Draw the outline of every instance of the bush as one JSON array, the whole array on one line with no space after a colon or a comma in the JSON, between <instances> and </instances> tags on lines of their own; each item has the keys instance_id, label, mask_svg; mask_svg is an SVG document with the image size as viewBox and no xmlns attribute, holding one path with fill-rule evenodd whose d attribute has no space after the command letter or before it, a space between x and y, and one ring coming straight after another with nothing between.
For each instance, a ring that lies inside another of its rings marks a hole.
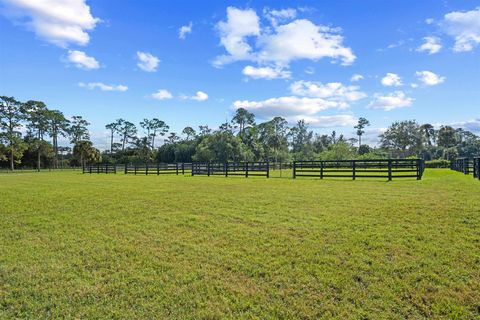
<instances>
[{"instance_id":1,"label":"bush","mask_svg":"<svg viewBox=\"0 0 480 320\"><path fill-rule=\"evenodd\" d=\"M448 160L441 159L437 160L425 161L425 167L428 168L449 168L450 166L450 161Z\"/></svg>"}]
</instances>

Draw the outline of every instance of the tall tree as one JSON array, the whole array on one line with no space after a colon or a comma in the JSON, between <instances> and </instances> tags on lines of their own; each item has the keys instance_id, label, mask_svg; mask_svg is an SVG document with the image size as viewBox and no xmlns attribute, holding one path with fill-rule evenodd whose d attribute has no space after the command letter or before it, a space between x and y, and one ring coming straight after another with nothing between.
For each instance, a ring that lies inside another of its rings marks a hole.
<instances>
[{"instance_id":1,"label":"tall tree","mask_svg":"<svg viewBox=\"0 0 480 320\"><path fill-rule=\"evenodd\" d=\"M9 143L8 147L10 162L10 168L13 172L14 168L15 156L17 152L19 153L23 152L21 145L21 133L16 130L20 128L21 121L25 119L22 103L16 100L12 97L0 96L0 127L2 128L1 137Z\"/></svg>"},{"instance_id":2,"label":"tall tree","mask_svg":"<svg viewBox=\"0 0 480 320\"><path fill-rule=\"evenodd\" d=\"M41 165L41 161L42 151L46 150L43 145L44 139L44 135L48 132L49 126L49 111L44 103L40 101L29 100L24 104L24 108L26 113L26 117L28 122L27 127L31 132L34 137L33 143L36 145L37 153L37 170L40 171Z\"/></svg>"},{"instance_id":3,"label":"tall tree","mask_svg":"<svg viewBox=\"0 0 480 320\"><path fill-rule=\"evenodd\" d=\"M153 118L150 122L150 126L151 134L150 132L151 138L151 143L152 149L155 149L155 140L156 136L163 136L168 132L169 128L169 126L163 121L156 118Z\"/></svg>"},{"instance_id":4,"label":"tall tree","mask_svg":"<svg viewBox=\"0 0 480 320\"><path fill-rule=\"evenodd\" d=\"M108 130L110 130L110 154L113 154L114 136L115 134L119 132L119 130L120 124L118 120L116 121L108 124L104 127Z\"/></svg>"},{"instance_id":5,"label":"tall tree","mask_svg":"<svg viewBox=\"0 0 480 320\"><path fill-rule=\"evenodd\" d=\"M239 131L239 136L242 137L244 133L245 128L250 125L251 126L255 124L255 118L254 114L243 108L238 108L233 118L232 119L232 123L238 125Z\"/></svg>"},{"instance_id":6,"label":"tall tree","mask_svg":"<svg viewBox=\"0 0 480 320\"><path fill-rule=\"evenodd\" d=\"M423 139L420 127L414 120L407 120L409 121L394 122L380 137L381 146L392 151L395 156L406 157L416 155L422 150L423 144Z\"/></svg>"},{"instance_id":7,"label":"tall tree","mask_svg":"<svg viewBox=\"0 0 480 320\"><path fill-rule=\"evenodd\" d=\"M87 127L91 124L88 121L84 120L82 116L73 116L71 122L71 124L69 128L70 142L73 144L75 144L79 141L85 140L89 140L90 138L89 132Z\"/></svg>"},{"instance_id":8,"label":"tall tree","mask_svg":"<svg viewBox=\"0 0 480 320\"><path fill-rule=\"evenodd\" d=\"M353 127L358 130L356 132L358 137L359 149L361 145L362 144L361 141L362 135L365 133L364 128L370 125L370 123L366 118L360 117L356 126Z\"/></svg>"},{"instance_id":9,"label":"tall tree","mask_svg":"<svg viewBox=\"0 0 480 320\"><path fill-rule=\"evenodd\" d=\"M195 138L196 134L196 132L192 127L188 126L183 129L182 134L184 134L186 136L186 140L189 141L191 137L192 138Z\"/></svg>"},{"instance_id":10,"label":"tall tree","mask_svg":"<svg viewBox=\"0 0 480 320\"><path fill-rule=\"evenodd\" d=\"M180 138L175 132L171 132L169 136L165 140L165 142L172 144L176 143Z\"/></svg>"},{"instance_id":11,"label":"tall tree","mask_svg":"<svg viewBox=\"0 0 480 320\"><path fill-rule=\"evenodd\" d=\"M450 126L441 126L437 134L437 145L444 148L449 148L454 147L457 143L457 135L455 129Z\"/></svg>"},{"instance_id":12,"label":"tall tree","mask_svg":"<svg viewBox=\"0 0 480 320\"><path fill-rule=\"evenodd\" d=\"M123 152L125 150L125 146L129 141L134 139L136 134L137 134L137 130L136 126L132 123L123 119L118 119L119 127L118 129L122 137L122 150Z\"/></svg>"},{"instance_id":13,"label":"tall tree","mask_svg":"<svg viewBox=\"0 0 480 320\"><path fill-rule=\"evenodd\" d=\"M432 146L432 140L434 139L435 135L435 131L433 126L432 125L427 123L420 126L420 128L423 134L428 145L428 146Z\"/></svg>"},{"instance_id":14,"label":"tall tree","mask_svg":"<svg viewBox=\"0 0 480 320\"><path fill-rule=\"evenodd\" d=\"M48 125L48 134L52 139L52 143L54 151L54 168L57 168L58 164L58 152L59 154L58 137L61 136L66 137L69 132L69 120L65 118L62 112L58 110L49 110L47 115Z\"/></svg>"}]
</instances>

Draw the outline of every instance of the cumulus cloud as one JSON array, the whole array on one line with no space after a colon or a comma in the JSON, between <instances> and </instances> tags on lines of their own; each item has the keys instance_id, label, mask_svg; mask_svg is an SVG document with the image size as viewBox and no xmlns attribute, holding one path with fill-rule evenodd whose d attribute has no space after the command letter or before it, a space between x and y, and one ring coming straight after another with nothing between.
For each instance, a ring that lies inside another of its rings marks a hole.
<instances>
[{"instance_id":1,"label":"cumulus cloud","mask_svg":"<svg viewBox=\"0 0 480 320\"><path fill-rule=\"evenodd\" d=\"M291 84L290 91L294 94L300 96L305 96L315 98L323 98L344 103L344 107L348 106L347 102L356 101L366 97L367 95L359 90L359 86L346 86L341 83L337 82L328 83L324 84L317 82L306 81L300 80L302 81L297 81Z\"/></svg>"},{"instance_id":2,"label":"cumulus cloud","mask_svg":"<svg viewBox=\"0 0 480 320\"><path fill-rule=\"evenodd\" d=\"M454 38L455 42L453 50L456 52L464 52L473 50L480 42L480 6L472 10L464 12L458 11L451 12L445 15L441 25L447 34Z\"/></svg>"},{"instance_id":3,"label":"cumulus cloud","mask_svg":"<svg viewBox=\"0 0 480 320\"><path fill-rule=\"evenodd\" d=\"M148 72L155 72L157 69L160 59L157 57L149 53L145 52L138 51L137 54L137 61L138 59L137 66L142 70Z\"/></svg>"},{"instance_id":4,"label":"cumulus cloud","mask_svg":"<svg viewBox=\"0 0 480 320\"><path fill-rule=\"evenodd\" d=\"M99 62L93 57L88 56L85 52L76 50L69 50L68 53L66 60L67 63L72 63L78 68L90 70L94 69L98 69L100 66Z\"/></svg>"},{"instance_id":5,"label":"cumulus cloud","mask_svg":"<svg viewBox=\"0 0 480 320\"><path fill-rule=\"evenodd\" d=\"M207 93L201 91L197 91L195 95L191 97L190 98L190 99L198 101L203 101L207 100L209 96L208 95Z\"/></svg>"},{"instance_id":6,"label":"cumulus cloud","mask_svg":"<svg viewBox=\"0 0 480 320\"><path fill-rule=\"evenodd\" d=\"M420 52L424 52L424 51L428 52L429 55L437 53L441 50L442 47L440 39L441 38L430 36L422 38L424 39L424 43L419 47L416 50Z\"/></svg>"},{"instance_id":7,"label":"cumulus cloud","mask_svg":"<svg viewBox=\"0 0 480 320\"><path fill-rule=\"evenodd\" d=\"M228 54L218 56L214 62L214 66L221 66L227 63L243 60L266 64L271 63L281 66L287 66L291 61L303 59L317 60L327 57L346 65L351 64L356 58L351 49L343 45L344 38L339 34L339 29L315 24L305 19L297 19L283 24L279 22L294 18L293 11L268 11L264 13L271 22L274 17L274 22L271 27L261 28L260 19L254 10L250 9L243 10L232 7L227 7L227 21L221 21L216 25L220 35L220 42Z\"/></svg>"},{"instance_id":8,"label":"cumulus cloud","mask_svg":"<svg viewBox=\"0 0 480 320\"><path fill-rule=\"evenodd\" d=\"M185 39L187 34L188 34L192 32L192 29L193 25L191 21L188 25L186 25L182 26L179 30L179 39Z\"/></svg>"},{"instance_id":9,"label":"cumulus cloud","mask_svg":"<svg viewBox=\"0 0 480 320\"><path fill-rule=\"evenodd\" d=\"M91 90L98 88L99 89L103 91L118 91L123 92L128 90L128 87L124 85L110 85L99 82L97 82L85 83L81 82L78 84L80 88L81 87Z\"/></svg>"},{"instance_id":10,"label":"cumulus cloud","mask_svg":"<svg viewBox=\"0 0 480 320\"><path fill-rule=\"evenodd\" d=\"M255 11L251 9L243 10L232 7L227 7L227 20L219 22L216 27L220 35L220 43L228 53L227 55L218 56L214 62L214 65L218 66L238 60L253 60L252 48L247 41L247 37L256 36L260 36L260 24L259 19Z\"/></svg>"},{"instance_id":11,"label":"cumulus cloud","mask_svg":"<svg viewBox=\"0 0 480 320\"><path fill-rule=\"evenodd\" d=\"M249 77L256 79L265 79L269 80L279 78L290 78L292 72L282 69L283 68L261 67L246 66L242 71L243 74Z\"/></svg>"},{"instance_id":12,"label":"cumulus cloud","mask_svg":"<svg viewBox=\"0 0 480 320\"><path fill-rule=\"evenodd\" d=\"M321 111L334 108L341 108L345 107L342 103L335 101L329 101L325 99L319 98L298 97L292 96L285 96L258 101L238 100L233 103L233 107L236 109L240 108L244 108L261 117L269 118L275 116L292 117L300 115L307 115L312 116Z\"/></svg>"},{"instance_id":13,"label":"cumulus cloud","mask_svg":"<svg viewBox=\"0 0 480 320\"><path fill-rule=\"evenodd\" d=\"M293 19L296 18L297 12L297 10L292 8L277 10L266 8L263 11L264 16L270 21L273 26L277 26L279 22L285 22Z\"/></svg>"},{"instance_id":14,"label":"cumulus cloud","mask_svg":"<svg viewBox=\"0 0 480 320\"><path fill-rule=\"evenodd\" d=\"M61 47L66 47L71 44L82 45L87 45L90 39L88 32L94 29L100 19L92 16L90 9L85 0L2 0L6 8L6 15L11 18L16 22L26 25L31 30L40 38Z\"/></svg>"},{"instance_id":15,"label":"cumulus cloud","mask_svg":"<svg viewBox=\"0 0 480 320\"><path fill-rule=\"evenodd\" d=\"M318 116L300 115L292 117L287 117L286 120L290 123L295 123L300 120L304 120L310 127L319 128L328 128L337 127L352 126L356 125L358 120L352 115L346 114L340 114L338 115Z\"/></svg>"},{"instance_id":16,"label":"cumulus cloud","mask_svg":"<svg viewBox=\"0 0 480 320\"><path fill-rule=\"evenodd\" d=\"M401 86L402 84L401 79L397 74L391 73L387 73L385 77L383 77L381 81L382 85L387 86Z\"/></svg>"},{"instance_id":17,"label":"cumulus cloud","mask_svg":"<svg viewBox=\"0 0 480 320\"><path fill-rule=\"evenodd\" d=\"M432 86L437 85L444 82L446 78L438 75L430 71L419 71L415 73L419 81L423 84L427 86Z\"/></svg>"},{"instance_id":18,"label":"cumulus cloud","mask_svg":"<svg viewBox=\"0 0 480 320\"><path fill-rule=\"evenodd\" d=\"M173 96L168 90L164 89L159 89L159 90L151 95L151 97L157 100L165 100L172 99L173 97Z\"/></svg>"},{"instance_id":19,"label":"cumulus cloud","mask_svg":"<svg viewBox=\"0 0 480 320\"><path fill-rule=\"evenodd\" d=\"M350 79L351 82L357 82L365 78L362 75L358 74L354 74Z\"/></svg>"},{"instance_id":20,"label":"cumulus cloud","mask_svg":"<svg viewBox=\"0 0 480 320\"><path fill-rule=\"evenodd\" d=\"M407 97L405 93L401 91L396 91L392 93L387 95L375 94L374 99L368 106L368 108L373 109L382 109L388 111L398 108L408 107L412 105L414 99Z\"/></svg>"},{"instance_id":21,"label":"cumulus cloud","mask_svg":"<svg viewBox=\"0 0 480 320\"><path fill-rule=\"evenodd\" d=\"M475 118L477 119L473 119L461 122L456 122L451 124L451 126L458 128L462 128L469 131L473 132L477 132L480 133L480 118Z\"/></svg>"}]
</instances>

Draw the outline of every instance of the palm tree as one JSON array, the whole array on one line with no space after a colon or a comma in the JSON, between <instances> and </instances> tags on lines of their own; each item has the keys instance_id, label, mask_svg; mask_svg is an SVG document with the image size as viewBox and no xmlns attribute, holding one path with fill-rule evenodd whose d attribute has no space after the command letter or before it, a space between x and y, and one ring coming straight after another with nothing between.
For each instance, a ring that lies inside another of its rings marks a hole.
<instances>
[{"instance_id":1,"label":"palm tree","mask_svg":"<svg viewBox=\"0 0 480 320\"><path fill-rule=\"evenodd\" d=\"M356 126L353 127L358 130L357 131L357 132L359 147L360 149L361 143L361 138L364 132L366 131L363 130L365 127L370 125L370 123L366 118L360 117Z\"/></svg>"}]
</instances>

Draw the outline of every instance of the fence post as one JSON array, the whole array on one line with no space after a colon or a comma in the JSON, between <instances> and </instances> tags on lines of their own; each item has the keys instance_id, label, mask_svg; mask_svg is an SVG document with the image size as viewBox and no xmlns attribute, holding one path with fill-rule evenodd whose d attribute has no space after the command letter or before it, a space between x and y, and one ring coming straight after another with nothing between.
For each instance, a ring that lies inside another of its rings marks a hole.
<instances>
[{"instance_id":1,"label":"fence post","mask_svg":"<svg viewBox=\"0 0 480 320\"><path fill-rule=\"evenodd\" d=\"M177 176L179 172L178 163L179 162L176 162L176 174Z\"/></svg>"},{"instance_id":2,"label":"fence post","mask_svg":"<svg viewBox=\"0 0 480 320\"><path fill-rule=\"evenodd\" d=\"M246 169L245 174L246 178L248 178L249 170L248 172L249 167L248 169L248 163L249 163L247 160L246 165Z\"/></svg>"},{"instance_id":3,"label":"fence post","mask_svg":"<svg viewBox=\"0 0 480 320\"><path fill-rule=\"evenodd\" d=\"M392 160L390 159L388 159L388 181L391 181L392 179Z\"/></svg>"},{"instance_id":4,"label":"fence post","mask_svg":"<svg viewBox=\"0 0 480 320\"><path fill-rule=\"evenodd\" d=\"M194 164L192 161L191 168L191 176L194 176L195 172L194 171Z\"/></svg>"},{"instance_id":5,"label":"fence post","mask_svg":"<svg viewBox=\"0 0 480 320\"><path fill-rule=\"evenodd\" d=\"M184 167L185 163L183 162L182 162L182 166L181 167L182 171L182 175L184 175L185 174L184 169L185 169Z\"/></svg>"},{"instance_id":6,"label":"fence post","mask_svg":"<svg viewBox=\"0 0 480 320\"><path fill-rule=\"evenodd\" d=\"M356 178L356 160L352 160L352 177L354 181Z\"/></svg>"},{"instance_id":7,"label":"fence post","mask_svg":"<svg viewBox=\"0 0 480 320\"><path fill-rule=\"evenodd\" d=\"M270 168L268 160L266 163L267 169L267 173L266 177L269 178L269 174Z\"/></svg>"},{"instance_id":8,"label":"fence post","mask_svg":"<svg viewBox=\"0 0 480 320\"><path fill-rule=\"evenodd\" d=\"M228 162L226 162L225 161L224 166L225 177L228 177Z\"/></svg>"},{"instance_id":9,"label":"fence post","mask_svg":"<svg viewBox=\"0 0 480 320\"><path fill-rule=\"evenodd\" d=\"M128 173L128 169L127 171L128 166L127 163L125 163L125 167L124 172L126 175Z\"/></svg>"},{"instance_id":10,"label":"fence post","mask_svg":"<svg viewBox=\"0 0 480 320\"><path fill-rule=\"evenodd\" d=\"M209 178L210 174L210 168L211 170L210 166L210 162L208 162L207 165L207 175Z\"/></svg>"},{"instance_id":11,"label":"fence post","mask_svg":"<svg viewBox=\"0 0 480 320\"><path fill-rule=\"evenodd\" d=\"M416 160L416 166L417 176L417 180L420 180L421 178L420 171L421 173L421 165L420 161L422 160Z\"/></svg>"},{"instance_id":12,"label":"fence post","mask_svg":"<svg viewBox=\"0 0 480 320\"><path fill-rule=\"evenodd\" d=\"M296 179L296 161L294 161L293 164L293 179Z\"/></svg>"}]
</instances>

